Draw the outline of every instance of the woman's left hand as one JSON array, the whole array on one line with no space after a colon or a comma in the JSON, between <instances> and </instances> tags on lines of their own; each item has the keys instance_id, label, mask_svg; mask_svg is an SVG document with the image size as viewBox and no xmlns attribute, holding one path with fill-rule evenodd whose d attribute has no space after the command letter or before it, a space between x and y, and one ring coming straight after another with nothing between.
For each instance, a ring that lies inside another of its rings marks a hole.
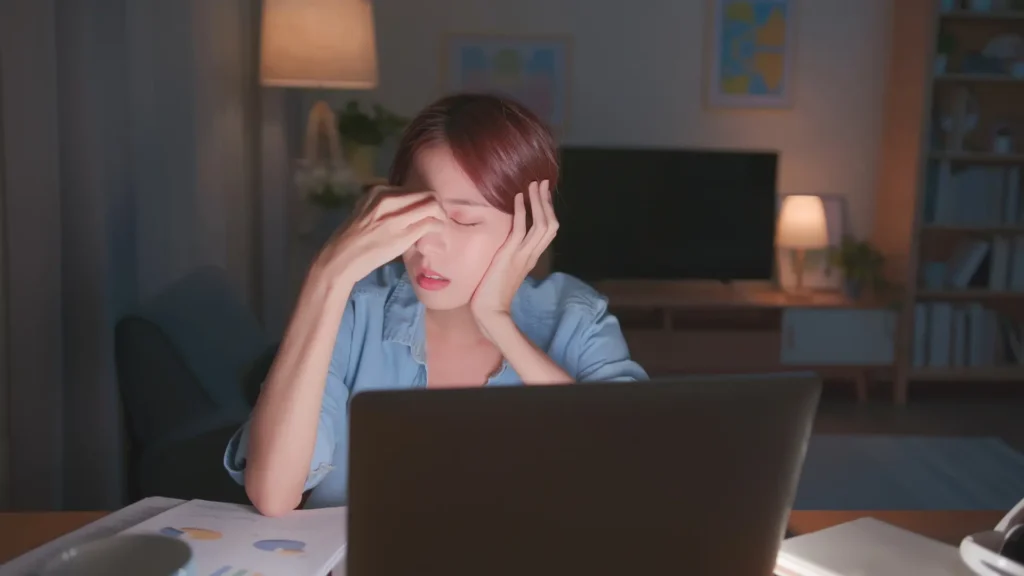
<instances>
[{"instance_id":1,"label":"woman's left hand","mask_svg":"<svg viewBox=\"0 0 1024 576\"><path fill-rule=\"evenodd\" d=\"M472 312L480 327L489 338L487 327L492 321L500 321L510 317L510 309L513 298L526 277L555 237L558 229L558 222L555 215L549 181L545 180L538 183L533 181L528 187L533 221L531 228L526 231L526 212L523 194L518 194L514 201L513 225L508 238L496 254L473 296L470 305Z\"/></svg>"}]
</instances>

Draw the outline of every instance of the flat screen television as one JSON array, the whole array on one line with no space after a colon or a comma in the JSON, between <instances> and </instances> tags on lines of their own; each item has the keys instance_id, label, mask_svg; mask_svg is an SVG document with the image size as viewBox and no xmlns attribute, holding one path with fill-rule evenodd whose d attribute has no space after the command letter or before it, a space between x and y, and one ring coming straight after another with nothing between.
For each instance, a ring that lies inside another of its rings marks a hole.
<instances>
[{"instance_id":1,"label":"flat screen television","mask_svg":"<svg viewBox=\"0 0 1024 576\"><path fill-rule=\"evenodd\" d=\"M561 174L555 199L560 228L553 245L552 268L589 281L634 279L657 280L765 280L773 278L776 207L777 153L771 152L720 151L566 146L560 150Z\"/></svg>"}]
</instances>

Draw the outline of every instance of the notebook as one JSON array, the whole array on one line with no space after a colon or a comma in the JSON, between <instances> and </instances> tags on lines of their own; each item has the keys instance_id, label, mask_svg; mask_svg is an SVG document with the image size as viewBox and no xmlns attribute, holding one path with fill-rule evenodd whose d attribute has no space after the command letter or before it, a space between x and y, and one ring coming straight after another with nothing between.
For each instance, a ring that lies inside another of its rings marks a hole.
<instances>
[{"instance_id":1,"label":"notebook","mask_svg":"<svg viewBox=\"0 0 1024 576\"><path fill-rule=\"evenodd\" d=\"M974 576L973 572L961 561L957 548L871 518L863 518L820 531L784 540L778 554L775 572L778 576L906 576L910 574L926 574L930 576Z\"/></svg>"}]
</instances>

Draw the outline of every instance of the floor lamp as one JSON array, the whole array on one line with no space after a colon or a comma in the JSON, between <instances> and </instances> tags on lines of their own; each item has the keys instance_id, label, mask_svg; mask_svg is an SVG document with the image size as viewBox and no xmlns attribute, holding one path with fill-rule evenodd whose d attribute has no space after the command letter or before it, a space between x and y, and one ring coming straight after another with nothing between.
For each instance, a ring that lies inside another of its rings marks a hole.
<instances>
[{"instance_id":1,"label":"floor lamp","mask_svg":"<svg viewBox=\"0 0 1024 576\"><path fill-rule=\"evenodd\" d=\"M261 33L260 82L263 86L274 87L320 89L374 89L378 84L378 70L373 12L371 0L263 0ZM318 163L318 150L322 137L327 142L329 162L336 167L344 165L334 112L326 101L320 100L312 106L307 121L302 160L310 165Z\"/></svg>"}]
</instances>

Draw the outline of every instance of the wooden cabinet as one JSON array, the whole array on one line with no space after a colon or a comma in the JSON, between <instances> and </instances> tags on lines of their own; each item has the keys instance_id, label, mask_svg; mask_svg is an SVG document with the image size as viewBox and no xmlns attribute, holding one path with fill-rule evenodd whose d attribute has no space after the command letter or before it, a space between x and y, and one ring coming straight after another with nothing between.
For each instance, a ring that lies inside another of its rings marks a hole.
<instances>
[{"instance_id":1,"label":"wooden cabinet","mask_svg":"<svg viewBox=\"0 0 1024 576\"><path fill-rule=\"evenodd\" d=\"M894 311L882 309L840 308L790 308L783 311L780 362L786 365L817 366L883 366L893 364L897 316Z\"/></svg>"},{"instance_id":2,"label":"wooden cabinet","mask_svg":"<svg viewBox=\"0 0 1024 576\"><path fill-rule=\"evenodd\" d=\"M866 401L868 376L878 372L890 373L897 320L895 312L848 301L837 293L824 293L798 299L768 287L751 289L682 282L647 283L623 281L599 284L596 288L609 297L610 308L619 319L632 355L653 377L695 374L751 373L809 369L818 372L825 380L854 381L859 400Z\"/></svg>"}]
</instances>

